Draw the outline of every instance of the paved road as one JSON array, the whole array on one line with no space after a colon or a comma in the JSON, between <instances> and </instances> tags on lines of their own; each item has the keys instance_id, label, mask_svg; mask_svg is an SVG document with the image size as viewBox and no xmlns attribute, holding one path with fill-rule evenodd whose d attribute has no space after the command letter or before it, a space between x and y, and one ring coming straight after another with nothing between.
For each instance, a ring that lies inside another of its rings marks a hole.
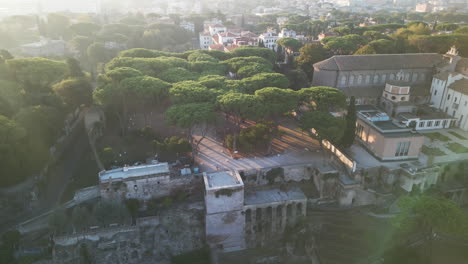
<instances>
[{"instance_id":1,"label":"paved road","mask_svg":"<svg viewBox=\"0 0 468 264\"><path fill-rule=\"evenodd\" d=\"M77 129L81 129L71 145L65 150L61 159L57 161L55 165L50 168L48 175L47 188L43 195L40 196L39 205L32 211L26 212L17 218L13 220L3 223L0 231L4 231L22 222L47 212L54 208L59 204L61 196L67 185L80 166L79 162L83 155L91 155L91 153L88 141L83 129L79 128Z\"/></svg>"},{"instance_id":2,"label":"paved road","mask_svg":"<svg viewBox=\"0 0 468 264\"><path fill-rule=\"evenodd\" d=\"M89 155L91 152L88 140L83 128L78 128L79 130L76 137L68 148L64 152L61 158L54 166L50 168L47 177L47 190L40 196L40 208L51 208L57 205L63 192L79 167L79 162L84 154Z\"/></svg>"}]
</instances>

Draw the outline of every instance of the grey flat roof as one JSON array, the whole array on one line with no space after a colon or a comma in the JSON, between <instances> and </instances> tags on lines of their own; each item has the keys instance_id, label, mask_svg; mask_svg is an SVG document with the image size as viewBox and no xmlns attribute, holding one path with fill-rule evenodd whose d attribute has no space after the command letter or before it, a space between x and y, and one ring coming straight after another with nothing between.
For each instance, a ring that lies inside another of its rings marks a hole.
<instances>
[{"instance_id":1,"label":"grey flat roof","mask_svg":"<svg viewBox=\"0 0 468 264\"><path fill-rule=\"evenodd\" d=\"M123 179L135 177L139 177L149 175L161 174L165 174L170 172L168 163L160 163L156 164L150 164L138 166L125 167L106 171L99 172L99 177L100 181L104 181L114 179Z\"/></svg>"},{"instance_id":2,"label":"grey flat roof","mask_svg":"<svg viewBox=\"0 0 468 264\"><path fill-rule=\"evenodd\" d=\"M241 185L241 184L237 179L233 173L228 171L225 171L221 172L211 173L207 175L207 179L208 181L209 187L213 188L226 186Z\"/></svg>"},{"instance_id":3,"label":"grey flat roof","mask_svg":"<svg viewBox=\"0 0 468 264\"><path fill-rule=\"evenodd\" d=\"M286 191L282 191L279 189L276 188L272 189L264 190L260 190L247 194L246 195L244 201L245 205L254 205L261 204L278 203L293 200L302 200L307 198L302 191L298 188L294 188L290 190Z\"/></svg>"},{"instance_id":4,"label":"grey flat roof","mask_svg":"<svg viewBox=\"0 0 468 264\"><path fill-rule=\"evenodd\" d=\"M409 53L405 54L383 54L361 55L336 55L326 60L313 64L314 68L318 68L324 70L337 70L341 71L364 70L393 70L421 68L431 68L442 62L442 55L434 53Z\"/></svg>"},{"instance_id":5,"label":"grey flat roof","mask_svg":"<svg viewBox=\"0 0 468 264\"><path fill-rule=\"evenodd\" d=\"M340 173L339 178L340 182L344 184L345 185L351 185L358 184L358 182L345 175L341 174Z\"/></svg>"},{"instance_id":6,"label":"grey flat roof","mask_svg":"<svg viewBox=\"0 0 468 264\"><path fill-rule=\"evenodd\" d=\"M389 121L374 121L373 124L377 127L381 129L386 131L391 130L401 130L406 128L404 128L398 127L398 126L394 124L391 120L387 120Z\"/></svg>"}]
</instances>

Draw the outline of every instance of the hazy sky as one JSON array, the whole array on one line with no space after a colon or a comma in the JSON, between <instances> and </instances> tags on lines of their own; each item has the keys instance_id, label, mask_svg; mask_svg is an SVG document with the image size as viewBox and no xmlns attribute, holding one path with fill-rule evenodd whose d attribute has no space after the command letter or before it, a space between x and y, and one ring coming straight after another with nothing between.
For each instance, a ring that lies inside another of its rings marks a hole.
<instances>
[{"instance_id":1,"label":"hazy sky","mask_svg":"<svg viewBox=\"0 0 468 264\"><path fill-rule=\"evenodd\" d=\"M0 8L5 8L9 9L12 13L19 13L17 12L26 13L35 12L41 7L42 11L47 12L65 11L82 12L96 12L99 5L100 0L0 0Z\"/></svg>"}]
</instances>

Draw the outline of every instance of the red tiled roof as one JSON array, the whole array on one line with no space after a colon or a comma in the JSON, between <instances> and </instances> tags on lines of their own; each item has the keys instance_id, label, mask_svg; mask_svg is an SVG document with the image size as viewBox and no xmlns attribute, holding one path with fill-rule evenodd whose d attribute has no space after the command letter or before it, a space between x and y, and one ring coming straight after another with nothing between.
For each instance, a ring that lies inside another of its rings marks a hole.
<instances>
[{"instance_id":1,"label":"red tiled roof","mask_svg":"<svg viewBox=\"0 0 468 264\"><path fill-rule=\"evenodd\" d=\"M219 41L219 36L218 35L214 35L213 38L214 43L217 43L218 45Z\"/></svg>"},{"instance_id":2,"label":"red tiled roof","mask_svg":"<svg viewBox=\"0 0 468 264\"><path fill-rule=\"evenodd\" d=\"M224 51L224 45L220 44L216 44L212 45L208 48L211 50L215 50Z\"/></svg>"},{"instance_id":3,"label":"red tiled roof","mask_svg":"<svg viewBox=\"0 0 468 264\"><path fill-rule=\"evenodd\" d=\"M235 44L232 44L225 47L226 50L231 51L239 47L239 46Z\"/></svg>"}]
</instances>

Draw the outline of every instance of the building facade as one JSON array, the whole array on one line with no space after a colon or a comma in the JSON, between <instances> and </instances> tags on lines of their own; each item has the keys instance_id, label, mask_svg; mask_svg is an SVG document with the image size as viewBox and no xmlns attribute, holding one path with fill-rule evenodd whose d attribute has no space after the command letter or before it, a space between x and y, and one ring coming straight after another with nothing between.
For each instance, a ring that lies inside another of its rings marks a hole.
<instances>
[{"instance_id":1,"label":"building facade","mask_svg":"<svg viewBox=\"0 0 468 264\"><path fill-rule=\"evenodd\" d=\"M460 57L455 47L452 47L451 50L444 55L445 63L438 69L439 73L434 76L430 89L431 99L430 101L432 106L439 109L454 119L451 124L451 126L457 126L468 132L468 59Z\"/></svg>"},{"instance_id":2,"label":"building facade","mask_svg":"<svg viewBox=\"0 0 468 264\"><path fill-rule=\"evenodd\" d=\"M334 56L326 60L314 64L314 76L312 82L313 86L328 86L337 88L341 90L348 96L354 96L358 104L374 104L378 103L387 82L397 80L397 74L403 74L402 80L413 86L422 86L422 90L426 89L428 91L435 67L442 62L442 56L438 54L434 54L430 53L426 54L390 54L366 55Z\"/></svg>"},{"instance_id":3,"label":"building facade","mask_svg":"<svg viewBox=\"0 0 468 264\"><path fill-rule=\"evenodd\" d=\"M373 156L382 161L393 161L414 159L418 158L424 143L424 136L403 125L399 126L393 122L387 114L372 106L366 105L357 106L357 117L356 134L359 141Z\"/></svg>"}]
</instances>

